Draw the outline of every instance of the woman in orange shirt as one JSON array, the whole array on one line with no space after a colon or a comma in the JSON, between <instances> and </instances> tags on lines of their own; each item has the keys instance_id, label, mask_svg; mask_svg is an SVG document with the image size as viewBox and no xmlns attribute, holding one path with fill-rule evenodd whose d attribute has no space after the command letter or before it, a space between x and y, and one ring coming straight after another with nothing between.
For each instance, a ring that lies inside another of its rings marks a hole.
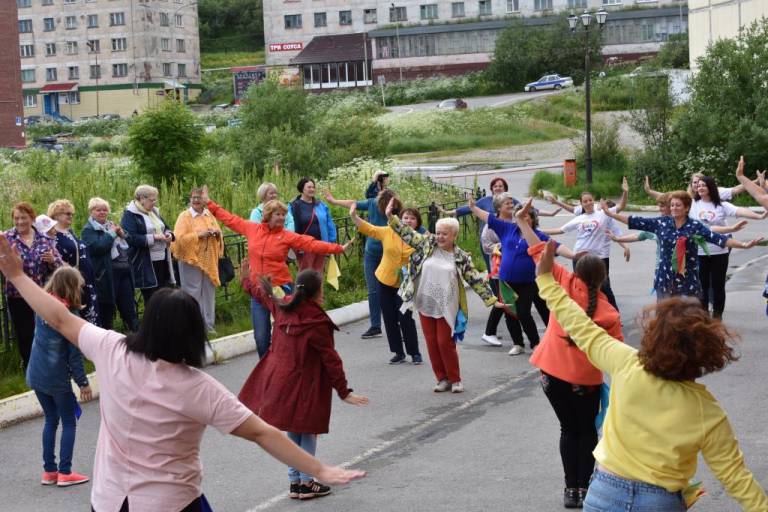
<instances>
[{"instance_id":1,"label":"woman in orange shirt","mask_svg":"<svg viewBox=\"0 0 768 512\"><path fill-rule=\"evenodd\" d=\"M593 366L560 326L554 315L550 315L548 325L541 341L529 361L541 370L541 380L544 391L552 406L561 426L560 449L565 476L564 504L565 508L581 508L594 467L595 460L592 454L598 440L595 419L599 411L600 399L600 388L603 382L603 373ZM562 266L555 264L552 271L555 278L573 299L584 309L594 322L605 329L614 339L623 340L620 315L600 289L607 276L603 260L593 255L585 254L576 258L575 273L570 273ZM521 234L529 245L529 254L538 265L545 246L527 222L518 222ZM516 215L518 219L526 217L531 206L530 199Z\"/></svg>"}]
</instances>

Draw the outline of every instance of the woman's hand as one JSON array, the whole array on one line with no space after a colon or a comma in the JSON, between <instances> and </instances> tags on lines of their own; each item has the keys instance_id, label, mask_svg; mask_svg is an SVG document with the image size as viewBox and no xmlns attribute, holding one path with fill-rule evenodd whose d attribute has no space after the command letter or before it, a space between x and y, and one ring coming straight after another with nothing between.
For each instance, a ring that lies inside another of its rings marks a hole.
<instances>
[{"instance_id":1,"label":"woman's hand","mask_svg":"<svg viewBox=\"0 0 768 512\"><path fill-rule=\"evenodd\" d=\"M536 267L536 275L538 276L551 273L554 265L554 260L556 249L556 243L554 240L550 239L546 244L539 262Z\"/></svg>"},{"instance_id":2,"label":"woman's hand","mask_svg":"<svg viewBox=\"0 0 768 512\"><path fill-rule=\"evenodd\" d=\"M744 228L748 223L748 221L746 220L739 220L739 221L735 223L732 227L732 232L737 232Z\"/></svg>"},{"instance_id":3,"label":"woman's hand","mask_svg":"<svg viewBox=\"0 0 768 512\"><path fill-rule=\"evenodd\" d=\"M91 400L92 398L92 391L89 385L80 388L80 397L81 401L86 402Z\"/></svg>"},{"instance_id":4,"label":"woman's hand","mask_svg":"<svg viewBox=\"0 0 768 512\"><path fill-rule=\"evenodd\" d=\"M118 237L122 238L126 238L126 236L125 232L121 226L116 224L112 224L112 229Z\"/></svg>"},{"instance_id":5,"label":"woman's hand","mask_svg":"<svg viewBox=\"0 0 768 512\"><path fill-rule=\"evenodd\" d=\"M209 195L209 191L207 185L203 185L201 193L201 201L205 204L206 204L210 201Z\"/></svg>"},{"instance_id":6,"label":"woman's hand","mask_svg":"<svg viewBox=\"0 0 768 512\"><path fill-rule=\"evenodd\" d=\"M359 406L368 405L369 400L366 396L354 394L355 393L350 393L342 400L349 404Z\"/></svg>"},{"instance_id":7,"label":"woman's hand","mask_svg":"<svg viewBox=\"0 0 768 512\"><path fill-rule=\"evenodd\" d=\"M646 193L648 193L652 190L650 184L650 180L648 176L646 175L644 178L644 189Z\"/></svg>"},{"instance_id":8,"label":"woman's hand","mask_svg":"<svg viewBox=\"0 0 768 512\"><path fill-rule=\"evenodd\" d=\"M627 178L624 176L622 181L622 185L621 186L622 192L627 193L629 192L629 187Z\"/></svg>"},{"instance_id":9,"label":"woman's hand","mask_svg":"<svg viewBox=\"0 0 768 512\"><path fill-rule=\"evenodd\" d=\"M741 155L739 160L736 171L736 177L739 178L744 176L744 172L745 162L743 155Z\"/></svg>"},{"instance_id":10,"label":"woman's hand","mask_svg":"<svg viewBox=\"0 0 768 512\"><path fill-rule=\"evenodd\" d=\"M313 476L320 482L329 485L342 485L348 483L353 480L359 479L365 477L367 473L362 470L353 470L345 469L339 466L331 466L323 465L322 469Z\"/></svg>"},{"instance_id":11,"label":"woman's hand","mask_svg":"<svg viewBox=\"0 0 768 512\"><path fill-rule=\"evenodd\" d=\"M54 258L53 251L51 250L47 250L42 254L42 258L41 258L44 262L49 264L53 264L55 260Z\"/></svg>"},{"instance_id":12,"label":"woman's hand","mask_svg":"<svg viewBox=\"0 0 768 512\"><path fill-rule=\"evenodd\" d=\"M742 242L742 249L749 249L753 247L759 243L763 240L763 237L759 237L747 242Z\"/></svg>"},{"instance_id":13,"label":"woman's hand","mask_svg":"<svg viewBox=\"0 0 768 512\"><path fill-rule=\"evenodd\" d=\"M386 215L388 219L392 217L392 213L394 209L394 204L395 198L393 197L389 202L385 210L385 215Z\"/></svg>"},{"instance_id":14,"label":"woman's hand","mask_svg":"<svg viewBox=\"0 0 768 512\"><path fill-rule=\"evenodd\" d=\"M23 274L23 268L21 258L17 252L9 243L4 234L0 234L0 270L8 280Z\"/></svg>"},{"instance_id":15,"label":"woman's hand","mask_svg":"<svg viewBox=\"0 0 768 512\"><path fill-rule=\"evenodd\" d=\"M211 235L210 231L206 229L207 230L201 230L197 231L197 235L199 239L205 239L211 236Z\"/></svg>"},{"instance_id":16,"label":"woman's hand","mask_svg":"<svg viewBox=\"0 0 768 512\"><path fill-rule=\"evenodd\" d=\"M531 197L526 201L520 209L516 212L515 216L516 220L526 219L528 216L532 208L532 204L533 198Z\"/></svg>"},{"instance_id":17,"label":"woman's hand","mask_svg":"<svg viewBox=\"0 0 768 512\"><path fill-rule=\"evenodd\" d=\"M467 193L466 195L467 203L470 209L473 209L476 205L474 197L472 193Z\"/></svg>"},{"instance_id":18,"label":"woman's hand","mask_svg":"<svg viewBox=\"0 0 768 512\"><path fill-rule=\"evenodd\" d=\"M349 210L349 214L351 218L353 218L357 217L356 211L357 205L356 207L356 202L353 202L350 206Z\"/></svg>"},{"instance_id":19,"label":"woman's hand","mask_svg":"<svg viewBox=\"0 0 768 512\"><path fill-rule=\"evenodd\" d=\"M325 188L321 191L325 199L329 202L333 204L335 200L329 188Z\"/></svg>"},{"instance_id":20,"label":"woman's hand","mask_svg":"<svg viewBox=\"0 0 768 512\"><path fill-rule=\"evenodd\" d=\"M630 260L630 256L631 256L629 247L627 246L623 246L625 262L629 262Z\"/></svg>"},{"instance_id":21,"label":"woman's hand","mask_svg":"<svg viewBox=\"0 0 768 512\"><path fill-rule=\"evenodd\" d=\"M348 241L343 245L342 244L343 252L347 252L354 244L355 242L355 238L352 238Z\"/></svg>"}]
</instances>

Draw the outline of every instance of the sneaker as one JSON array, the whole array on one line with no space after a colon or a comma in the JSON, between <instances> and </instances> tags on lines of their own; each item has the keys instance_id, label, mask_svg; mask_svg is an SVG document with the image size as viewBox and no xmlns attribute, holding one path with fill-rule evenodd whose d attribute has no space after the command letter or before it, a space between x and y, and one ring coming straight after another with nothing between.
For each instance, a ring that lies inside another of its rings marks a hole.
<instances>
[{"instance_id":1,"label":"sneaker","mask_svg":"<svg viewBox=\"0 0 768 512\"><path fill-rule=\"evenodd\" d=\"M298 498L304 500L319 497L325 496L331 493L331 488L312 480L306 484L302 483L299 488Z\"/></svg>"},{"instance_id":2,"label":"sneaker","mask_svg":"<svg viewBox=\"0 0 768 512\"><path fill-rule=\"evenodd\" d=\"M464 387L462 382L456 382L451 384L451 392L454 393L461 393L464 391Z\"/></svg>"},{"instance_id":3,"label":"sneaker","mask_svg":"<svg viewBox=\"0 0 768 512\"><path fill-rule=\"evenodd\" d=\"M437 383L433 389L433 391L437 393L441 392L445 392L449 390L451 387L451 385L449 381L445 379L443 379Z\"/></svg>"},{"instance_id":4,"label":"sneaker","mask_svg":"<svg viewBox=\"0 0 768 512\"><path fill-rule=\"evenodd\" d=\"M298 482L290 482L289 498L294 499L299 499L300 483Z\"/></svg>"},{"instance_id":5,"label":"sneaker","mask_svg":"<svg viewBox=\"0 0 768 512\"><path fill-rule=\"evenodd\" d=\"M493 335L483 334L481 338L484 342L492 346L501 346L502 344L496 335Z\"/></svg>"},{"instance_id":6,"label":"sneaker","mask_svg":"<svg viewBox=\"0 0 768 512\"><path fill-rule=\"evenodd\" d=\"M41 485L56 485L58 480L58 472L43 472L41 479Z\"/></svg>"},{"instance_id":7,"label":"sneaker","mask_svg":"<svg viewBox=\"0 0 768 512\"><path fill-rule=\"evenodd\" d=\"M403 354L396 354L396 355L392 357L389 361L389 365L394 365L401 364L406 362L406 356Z\"/></svg>"},{"instance_id":8,"label":"sneaker","mask_svg":"<svg viewBox=\"0 0 768 512\"><path fill-rule=\"evenodd\" d=\"M519 345L514 345L508 353L511 356L519 355L525 353L525 349L523 346Z\"/></svg>"},{"instance_id":9,"label":"sneaker","mask_svg":"<svg viewBox=\"0 0 768 512\"><path fill-rule=\"evenodd\" d=\"M380 328L371 327L361 335L361 339L366 339L377 338L382 336L382 332Z\"/></svg>"},{"instance_id":10,"label":"sneaker","mask_svg":"<svg viewBox=\"0 0 768 512\"><path fill-rule=\"evenodd\" d=\"M423 364L423 360L421 355L419 354L417 354L412 356L412 363L415 365L421 365Z\"/></svg>"},{"instance_id":11,"label":"sneaker","mask_svg":"<svg viewBox=\"0 0 768 512\"><path fill-rule=\"evenodd\" d=\"M68 474L58 473L57 486L60 487L64 487L76 485L81 484L88 482L90 478L84 475L79 474L74 471Z\"/></svg>"},{"instance_id":12,"label":"sneaker","mask_svg":"<svg viewBox=\"0 0 768 512\"><path fill-rule=\"evenodd\" d=\"M576 488L564 488L564 495L563 502L565 508L578 508L579 496L579 490Z\"/></svg>"},{"instance_id":13,"label":"sneaker","mask_svg":"<svg viewBox=\"0 0 768 512\"><path fill-rule=\"evenodd\" d=\"M579 488L578 491L578 497L577 508L583 508L584 502L585 501L588 490L589 489L583 488Z\"/></svg>"}]
</instances>

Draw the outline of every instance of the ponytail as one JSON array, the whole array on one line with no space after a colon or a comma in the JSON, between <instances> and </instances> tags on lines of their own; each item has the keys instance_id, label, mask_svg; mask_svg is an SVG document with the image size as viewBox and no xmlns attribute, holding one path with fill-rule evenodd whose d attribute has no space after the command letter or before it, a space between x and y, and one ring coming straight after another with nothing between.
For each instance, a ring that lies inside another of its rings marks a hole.
<instances>
[{"instance_id":1,"label":"ponytail","mask_svg":"<svg viewBox=\"0 0 768 512\"><path fill-rule=\"evenodd\" d=\"M583 254L576 262L574 274L588 287L588 300L586 310L586 314L592 319L597 309L598 301L598 294L603 283L607 277L605 265L601 259L591 254ZM564 337L569 345L575 345L571 337Z\"/></svg>"},{"instance_id":2,"label":"ponytail","mask_svg":"<svg viewBox=\"0 0 768 512\"><path fill-rule=\"evenodd\" d=\"M279 304L280 308L285 311L290 312L294 310L306 300L314 298L318 293L322 286L322 275L314 269L305 269L297 275L296 281L295 290L289 302ZM271 288L268 295L272 296Z\"/></svg>"}]
</instances>

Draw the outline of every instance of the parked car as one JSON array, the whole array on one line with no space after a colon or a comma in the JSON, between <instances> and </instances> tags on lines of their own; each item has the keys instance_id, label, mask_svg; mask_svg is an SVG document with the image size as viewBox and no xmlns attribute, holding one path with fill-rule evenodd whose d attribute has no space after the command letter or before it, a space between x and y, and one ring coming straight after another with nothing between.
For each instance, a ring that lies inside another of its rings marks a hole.
<instances>
[{"instance_id":1,"label":"parked car","mask_svg":"<svg viewBox=\"0 0 768 512\"><path fill-rule=\"evenodd\" d=\"M524 87L525 92L533 92L539 90L553 89L558 90L567 87L573 87L573 81L571 77L562 77L556 73L543 76L537 81L526 84L525 89Z\"/></svg>"},{"instance_id":2,"label":"parked car","mask_svg":"<svg viewBox=\"0 0 768 512\"><path fill-rule=\"evenodd\" d=\"M57 137L52 136L50 137L41 137L34 140L30 147L33 148L43 149L49 151L57 153L61 153L63 150L63 145L59 143Z\"/></svg>"},{"instance_id":3,"label":"parked car","mask_svg":"<svg viewBox=\"0 0 768 512\"><path fill-rule=\"evenodd\" d=\"M463 100L459 98L454 99L449 99L441 101L437 106L438 109L443 110L462 110L467 109L467 103Z\"/></svg>"},{"instance_id":4,"label":"parked car","mask_svg":"<svg viewBox=\"0 0 768 512\"><path fill-rule=\"evenodd\" d=\"M30 126L32 126L41 122L42 122L42 117L38 115L31 115L33 116L28 116L24 118L24 124Z\"/></svg>"}]
</instances>

